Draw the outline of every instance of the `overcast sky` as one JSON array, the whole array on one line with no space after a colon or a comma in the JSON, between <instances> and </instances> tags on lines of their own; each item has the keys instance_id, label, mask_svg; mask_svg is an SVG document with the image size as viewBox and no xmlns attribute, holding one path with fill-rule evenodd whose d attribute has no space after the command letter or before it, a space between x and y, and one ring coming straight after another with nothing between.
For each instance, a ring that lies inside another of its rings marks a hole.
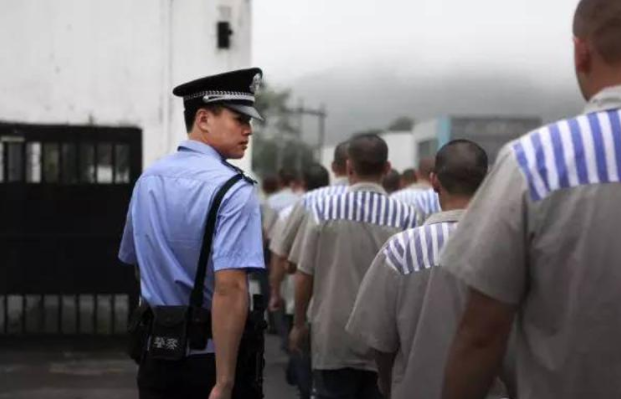
<instances>
[{"instance_id":1,"label":"overcast sky","mask_svg":"<svg viewBox=\"0 0 621 399\"><path fill-rule=\"evenodd\" d=\"M335 67L377 64L389 64L404 71L416 70L418 74L433 75L447 70L496 69L518 70L539 77L549 77L552 81L573 78L571 47L571 20L578 0L301 0L253 0L253 58L255 65L263 67L267 80L281 85L303 76Z\"/></svg>"}]
</instances>

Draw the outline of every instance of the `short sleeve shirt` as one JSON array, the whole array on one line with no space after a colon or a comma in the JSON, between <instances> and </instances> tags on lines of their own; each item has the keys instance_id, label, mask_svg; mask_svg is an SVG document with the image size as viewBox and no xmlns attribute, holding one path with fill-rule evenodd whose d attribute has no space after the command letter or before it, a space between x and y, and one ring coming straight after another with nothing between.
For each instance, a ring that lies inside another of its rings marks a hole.
<instances>
[{"instance_id":1,"label":"short sleeve shirt","mask_svg":"<svg viewBox=\"0 0 621 399\"><path fill-rule=\"evenodd\" d=\"M316 203L305 227L306 231L297 271L313 276L313 304L310 310L312 358L313 368L325 370L347 368L374 370L375 365L369 346L352 341L345 331L345 325L351 312L361 281L378 251L391 236L398 232L414 226L414 216L409 207L388 197L380 185L364 183L351 186L346 193L327 197Z\"/></svg>"},{"instance_id":2,"label":"short sleeve shirt","mask_svg":"<svg viewBox=\"0 0 621 399\"><path fill-rule=\"evenodd\" d=\"M208 210L216 191L230 178L239 171L227 164L211 146L195 141L184 141L177 152L159 161L145 171L136 184L133 192L119 254L119 259L125 263L139 265L141 277L141 295L151 306L188 304L196 273ZM233 186L224 197L218 215L211 256L207 269L204 301L207 308L211 308L215 272L228 269L264 268L259 204L255 189L251 183L243 179Z\"/></svg>"},{"instance_id":3,"label":"short sleeve shirt","mask_svg":"<svg viewBox=\"0 0 621 399\"><path fill-rule=\"evenodd\" d=\"M300 227L303 226L305 217L316 202L327 196L344 193L348 187L343 184L319 188L308 192L302 196L301 200L296 203L289 216L279 235L275 235L270 249L279 256L289 256L292 246L298 235L303 229Z\"/></svg>"},{"instance_id":4,"label":"short sleeve shirt","mask_svg":"<svg viewBox=\"0 0 621 399\"><path fill-rule=\"evenodd\" d=\"M423 226L400 233L392 237L379 252L363 280L352 314L347 325L347 331L356 339L381 352L396 354L393 368L391 397L397 399L422 398L440 398L444 367L449 347L462 311L465 286L439 267L439 255L454 230L463 211L458 210L438 213L430 217Z\"/></svg>"},{"instance_id":5,"label":"short sleeve shirt","mask_svg":"<svg viewBox=\"0 0 621 399\"><path fill-rule=\"evenodd\" d=\"M621 395L621 347L618 343L621 332L621 248L616 239L621 223L621 87L606 89L591 101L585 114L543 127L507 145L501 152L496 165L476 195L445 252L442 261L448 271L473 288L497 300L519 306L515 339L517 359L517 387L521 398L561 397L565 398L614 397Z\"/></svg>"}]
</instances>

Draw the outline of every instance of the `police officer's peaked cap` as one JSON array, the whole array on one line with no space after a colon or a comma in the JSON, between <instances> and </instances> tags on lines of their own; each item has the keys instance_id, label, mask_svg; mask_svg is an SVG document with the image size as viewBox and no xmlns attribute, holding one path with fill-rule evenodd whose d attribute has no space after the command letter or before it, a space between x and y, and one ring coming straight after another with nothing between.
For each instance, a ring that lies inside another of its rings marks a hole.
<instances>
[{"instance_id":1,"label":"police officer's peaked cap","mask_svg":"<svg viewBox=\"0 0 621 399\"><path fill-rule=\"evenodd\" d=\"M262 72L260 68L252 68L248 69L238 70L205 77L182 84L172 89L175 96L183 97L185 109L196 109L202 105L211 104L217 104L231 109L239 113L261 120L264 119L254 107L255 99L255 94L261 82Z\"/></svg>"}]
</instances>

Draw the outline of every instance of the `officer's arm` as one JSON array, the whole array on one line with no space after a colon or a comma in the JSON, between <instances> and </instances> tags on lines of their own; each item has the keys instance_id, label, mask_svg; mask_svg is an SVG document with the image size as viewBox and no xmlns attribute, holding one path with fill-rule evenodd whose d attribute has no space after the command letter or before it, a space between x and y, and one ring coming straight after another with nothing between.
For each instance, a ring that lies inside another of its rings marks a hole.
<instances>
[{"instance_id":1,"label":"officer's arm","mask_svg":"<svg viewBox=\"0 0 621 399\"><path fill-rule=\"evenodd\" d=\"M477 399L485 397L501 366L510 333L516 306L503 303L485 295L471 288L465 312L451 347L445 374L443 393L443 399Z\"/></svg>"},{"instance_id":2,"label":"officer's arm","mask_svg":"<svg viewBox=\"0 0 621 399\"><path fill-rule=\"evenodd\" d=\"M248 310L248 292L246 271L237 269L220 270L215 273L215 287L212 305L212 326L216 355L216 366L217 376L216 385L225 389L232 389L235 378L235 370L239 345L245 324Z\"/></svg>"}]
</instances>

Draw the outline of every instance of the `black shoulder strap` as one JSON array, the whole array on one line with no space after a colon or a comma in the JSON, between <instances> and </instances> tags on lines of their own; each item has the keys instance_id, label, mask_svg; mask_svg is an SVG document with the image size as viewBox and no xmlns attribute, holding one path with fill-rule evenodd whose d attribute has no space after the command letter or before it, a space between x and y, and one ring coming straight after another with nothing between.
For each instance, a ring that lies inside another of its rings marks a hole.
<instances>
[{"instance_id":1,"label":"black shoulder strap","mask_svg":"<svg viewBox=\"0 0 621 399\"><path fill-rule=\"evenodd\" d=\"M225 195L232 186L245 176L241 173L234 176L224 183L224 184L218 191L214 197L213 201L208 213L206 223L200 255L198 263L194 286L191 294L190 305L194 307L202 307L204 291L204 284L208 261L211 255L213 237L215 230L218 212L222 201Z\"/></svg>"}]
</instances>

